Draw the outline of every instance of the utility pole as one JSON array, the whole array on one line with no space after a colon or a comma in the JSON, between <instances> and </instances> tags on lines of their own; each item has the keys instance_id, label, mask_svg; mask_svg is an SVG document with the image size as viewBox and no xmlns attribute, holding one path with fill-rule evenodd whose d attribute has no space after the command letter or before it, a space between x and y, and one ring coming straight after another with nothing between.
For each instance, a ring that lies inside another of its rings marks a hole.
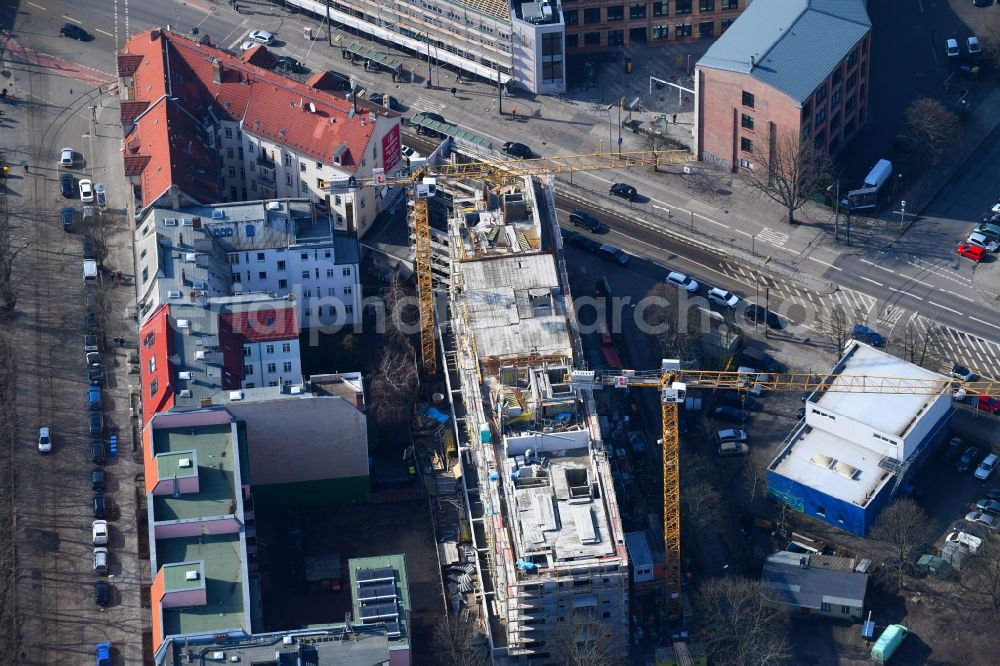
<instances>
[{"instance_id":1,"label":"utility pole","mask_svg":"<svg viewBox=\"0 0 1000 666\"><path fill-rule=\"evenodd\" d=\"M622 97L619 104L618 113L618 152L619 158L621 158L622 146L621 123L621 111L625 101L625 97Z\"/></svg>"},{"instance_id":2,"label":"utility pole","mask_svg":"<svg viewBox=\"0 0 1000 666\"><path fill-rule=\"evenodd\" d=\"M330 0L325 0L327 30L329 46L333 47L332 32L330 10Z\"/></svg>"},{"instance_id":3,"label":"utility pole","mask_svg":"<svg viewBox=\"0 0 1000 666\"><path fill-rule=\"evenodd\" d=\"M426 87L430 88L432 84L431 53L430 52L430 40L429 33L425 32L425 34L427 41L427 54L428 76L426 84Z\"/></svg>"},{"instance_id":4,"label":"utility pole","mask_svg":"<svg viewBox=\"0 0 1000 666\"><path fill-rule=\"evenodd\" d=\"M498 104L499 114L502 115L503 114L502 105L502 87L501 78L500 63L498 58L496 65L497 75L497 84Z\"/></svg>"},{"instance_id":5,"label":"utility pole","mask_svg":"<svg viewBox=\"0 0 1000 666\"><path fill-rule=\"evenodd\" d=\"M765 286L765 319L764 334L765 340L768 336L767 316L769 312L769 286Z\"/></svg>"}]
</instances>

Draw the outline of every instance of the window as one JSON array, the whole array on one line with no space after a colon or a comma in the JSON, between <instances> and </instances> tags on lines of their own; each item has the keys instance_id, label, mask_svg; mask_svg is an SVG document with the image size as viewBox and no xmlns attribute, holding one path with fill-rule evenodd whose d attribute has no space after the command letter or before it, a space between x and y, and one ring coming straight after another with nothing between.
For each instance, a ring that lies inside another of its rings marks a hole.
<instances>
[{"instance_id":1,"label":"window","mask_svg":"<svg viewBox=\"0 0 1000 666\"><path fill-rule=\"evenodd\" d=\"M228 171L230 177L236 177L236 171L235 167L230 167L229 166Z\"/></svg>"},{"instance_id":2,"label":"window","mask_svg":"<svg viewBox=\"0 0 1000 666\"><path fill-rule=\"evenodd\" d=\"M259 279L264 280L268 279L267 278L267 276L266 272L259 272Z\"/></svg>"},{"instance_id":3,"label":"window","mask_svg":"<svg viewBox=\"0 0 1000 666\"><path fill-rule=\"evenodd\" d=\"M624 20L624 5L608 6L607 9L607 22L620 21Z\"/></svg>"},{"instance_id":4,"label":"window","mask_svg":"<svg viewBox=\"0 0 1000 666\"><path fill-rule=\"evenodd\" d=\"M303 294L305 298L311 298L312 296L312 289L310 288L306 288L308 289L304 289Z\"/></svg>"},{"instance_id":5,"label":"window","mask_svg":"<svg viewBox=\"0 0 1000 666\"><path fill-rule=\"evenodd\" d=\"M149 272L148 267L144 267L142 271L142 282L145 283L149 278Z\"/></svg>"},{"instance_id":6,"label":"window","mask_svg":"<svg viewBox=\"0 0 1000 666\"><path fill-rule=\"evenodd\" d=\"M225 127L224 133L226 138L232 138L233 134L232 132L232 128L227 127L226 129Z\"/></svg>"},{"instance_id":7,"label":"window","mask_svg":"<svg viewBox=\"0 0 1000 666\"><path fill-rule=\"evenodd\" d=\"M148 362L148 370L150 374L154 373L156 369L156 360L155 356L151 356Z\"/></svg>"},{"instance_id":8,"label":"window","mask_svg":"<svg viewBox=\"0 0 1000 666\"><path fill-rule=\"evenodd\" d=\"M277 381L269 381L268 383L268 387L277 387Z\"/></svg>"},{"instance_id":9,"label":"window","mask_svg":"<svg viewBox=\"0 0 1000 666\"><path fill-rule=\"evenodd\" d=\"M710 38L714 36L715 30L715 26L714 21L703 21L699 23L699 36L702 38Z\"/></svg>"},{"instance_id":10,"label":"window","mask_svg":"<svg viewBox=\"0 0 1000 666\"><path fill-rule=\"evenodd\" d=\"M288 353L291 351L291 347L290 343L285 342L287 343L282 343L282 352L284 353Z\"/></svg>"},{"instance_id":11,"label":"window","mask_svg":"<svg viewBox=\"0 0 1000 666\"><path fill-rule=\"evenodd\" d=\"M278 284L278 288L281 289L286 289L288 284L286 279L279 279Z\"/></svg>"},{"instance_id":12,"label":"window","mask_svg":"<svg viewBox=\"0 0 1000 666\"><path fill-rule=\"evenodd\" d=\"M579 46L577 34L565 34L565 44L567 49L575 48Z\"/></svg>"},{"instance_id":13,"label":"window","mask_svg":"<svg viewBox=\"0 0 1000 666\"><path fill-rule=\"evenodd\" d=\"M265 348L265 353L269 355L274 354L275 348L273 344L267 344Z\"/></svg>"},{"instance_id":14,"label":"window","mask_svg":"<svg viewBox=\"0 0 1000 666\"><path fill-rule=\"evenodd\" d=\"M283 372L291 372L292 368L292 363L290 362L284 362L283 365Z\"/></svg>"},{"instance_id":15,"label":"window","mask_svg":"<svg viewBox=\"0 0 1000 666\"><path fill-rule=\"evenodd\" d=\"M658 2L653 2L653 16L656 17L663 16L667 16L669 12L669 2L665 1L660 1Z\"/></svg>"},{"instance_id":16,"label":"window","mask_svg":"<svg viewBox=\"0 0 1000 666\"><path fill-rule=\"evenodd\" d=\"M841 91L838 87L837 91L836 89L831 96L831 100L830 102L831 106L839 104L841 97Z\"/></svg>"},{"instance_id":17,"label":"window","mask_svg":"<svg viewBox=\"0 0 1000 666\"><path fill-rule=\"evenodd\" d=\"M234 282L239 283L243 282L242 281L242 274L239 272L234 272L233 275Z\"/></svg>"},{"instance_id":18,"label":"window","mask_svg":"<svg viewBox=\"0 0 1000 666\"><path fill-rule=\"evenodd\" d=\"M856 100L855 95L850 95L845 102L845 111L849 112L853 110L855 106Z\"/></svg>"},{"instance_id":19,"label":"window","mask_svg":"<svg viewBox=\"0 0 1000 666\"><path fill-rule=\"evenodd\" d=\"M819 150L823 150L825 142L826 135L825 130L819 129L815 137L814 142L814 149ZM835 417L827 415L831 420L835 420Z\"/></svg>"},{"instance_id":20,"label":"window","mask_svg":"<svg viewBox=\"0 0 1000 666\"><path fill-rule=\"evenodd\" d=\"M143 340L143 344L148 348L152 348L155 343L155 333L151 332L145 336Z\"/></svg>"},{"instance_id":21,"label":"window","mask_svg":"<svg viewBox=\"0 0 1000 666\"><path fill-rule=\"evenodd\" d=\"M234 159L234 151L232 147L226 149L226 154L228 159Z\"/></svg>"},{"instance_id":22,"label":"window","mask_svg":"<svg viewBox=\"0 0 1000 666\"><path fill-rule=\"evenodd\" d=\"M600 8L588 8L584 10L584 24L589 24L600 23L601 19L601 12Z\"/></svg>"},{"instance_id":23,"label":"window","mask_svg":"<svg viewBox=\"0 0 1000 666\"><path fill-rule=\"evenodd\" d=\"M841 608L841 613L845 615L847 615L851 613L851 607L846 605L842 605Z\"/></svg>"},{"instance_id":24,"label":"window","mask_svg":"<svg viewBox=\"0 0 1000 666\"><path fill-rule=\"evenodd\" d=\"M267 363L266 369L267 373L268 373L272 374L276 372L276 363Z\"/></svg>"},{"instance_id":25,"label":"window","mask_svg":"<svg viewBox=\"0 0 1000 666\"><path fill-rule=\"evenodd\" d=\"M735 19L729 18L720 20L720 30L722 34L734 23Z\"/></svg>"},{"instance_id":26,"label":"window","mask_svg":"<svg viewBox=\"0 0 1000 666\"><path fill-rule=\"evenodd\" d=\"M542 76L543 82L550 83L561 83L564 77L563 68L563 47L560 33L547 33L542 35Z\"/></svg>"},{"instance_id":27,"label":"window","mask_svg":"<svg viewBox=\"0 0 1000 666\"><path fill-rule=\"evenodd\" d=\"M349 277L351 274L351 268L349 267L344 267L342 271L342 275L345 277Z\"/></svg>"},{"instance_id":28,"label":"window","mask_svg":"<svg viewBox=\"0 0 1000 666\"><path fill-rule=\"evenodd\" d=\"M843 77L842 68L838 66L836 70L833 71L831 80L833 84L837 84L841 81Z\"/></svg>"},{"instance_id":29,"label":"window","mask_svg":"<svg viewBox=\"0 0 1000 666\"><path fill-rule=\"evenodd\" d=\"M753 131L754 127L754 119L751 115L743 114L741 116L741 126L746 129Z\"/></svg>"},{"instance_id":30,"label":"window","mask_svg":"<svg viewBox=\"0 0 1000 666\"><path fill-rule=\"evenodd\" d=\"M853 90L857 83L858 77L856 72L851 74L847 77L845 86L848 91Z\"/></svg>"},{"instance_id":31,"label":"window","mask_svg":"<svg viewBox=\"0 0 1000 666\"><path fill-rule=\"evenodd\" d=\"M578 25L579 19L578 10L564 11L564 16L566 25Z\"/></svg>"},{"instance_id":32,"label":"window","mask_svg":"<svg viewBox=\"0 0 1000 666\"><path fill-rule=\"evenodd\" d=\"M651 31L652 39L669 39L668 26L664 25L660 25L658 26L652 26Z\"/></svg>"},{"instance_id":33,"label":"window","mask_svg":"<svg viewBox=\"0 0 1000 666\"><path fill-rule=\"evenodd\" d=\"M808 122L802 127L801 136L801 140L806 140L810 136L811 130L811 126Z\"/></svg>"},{"instance_id":34,"label":"window","mask_svg":"<svg viewBox=\"0 0 1000 666\"><path fill-rule=\"evenodd\" d=\"M824 108L818 111L815 115L814 124L817 126L824 122L826 118L826 109Z\"/></svg>"},{"instance_id":35,"label":"window","mask_svg":"<svg viewBox=\"0 0 1000 666\"><path fill-rule=\"evenodd\" d=\"M739 0L721 0L721 10L735 10L739 8Z\"/></svg>"},{"instance_id":36,"label":"window","mask_svg":"<svg viewBox=\"0 0 1000 666\"><path fill-rule=\"evenodd\" d=\"M265 253L261 252L258 252L256 256L257 262L260 263L265 261Z\"/></svg>"},{"instance_id":37,"label":"window","mask_svg":"<svg viewBox=\"0 0 1000 666\"><path fill-rule=\"evenodd\" d=\"M754 146L753 141L745 137L741 137L741 150L744 152L752 152Z\"/></svg>"},{"instance_id":38,"label":"window","mask_svg":"<svg viewBox=\"0 0 1000 666\"><path fill-rule=\"evenodd\" d=\"M343 291L344 295L351 295L353 292L353 287L351 286L344 286Z\"/></svg>"},{"instance_id":39,"label":"window","mask_svg":"<svg viewBox=\"0 0 1000 666\"><path fill-rule=\"evenodd\" d=\"M244 365L243 375L246 376L250 376L254 374L254 369L253 365Z\"/></svg>"},{"instance_id":40,"label":"window","mask_svg":"<svg viewBox=\"0 0 1000 666\"><path fill-rule=\"evenodd\" d=\"M251 155L255 153L255 144L251 143L248 146L248 151Z\"/></svg>"},{"instance_id":41,"label":"window","mask_svg":"<svg viewBox=\"0 0 1000 666\"><path fill-rule=\"evenodd\" d=\"M620 46L624 44L624 30L608 30L608 46Z\"/></svg>"},{"instance_id":42,"label":"window","mask_svg":"<svg viewBox=\"0 0 1000 666\"><path fill-rule=\"evenodd\" d=\"M827 95L827 89L825 84L815 92L815 99L817 106L826 99Z\"/></svg>"},{"instance_id":43,"label":"window","mask_svg":"<svg viewBox=\"0 0 1000 666\"><path fill-rule=\"evenodd\" d=\"M293 184L292 180L292 176L290 173L286 173L286 185L290 186Z\"/></svg>"},{"instance_id":44,"label":"window","mask_svg":"<svg viewBox=\"0 0 1000 666\"><path fill-rule=\"evenodd\" d=\"M684 37L692 35L692 24L688 23L683 23L675 25L675 37Z\"/></svg>"},{"instance_id":45,"label":"window","mask_svg":"<svg viewBox=\"0 0 1000 666\"><path fill-rule=\"evenodd\" d=\"M326 277L331 279L334 275L334 269L327 269L326 272Z\"/></svg>"},{"instance_id":46,"label":"window","mask_svg":"<svg viewBox=\"0 0 1000 666\"><path fill-rule=\"evenodd\" d=\"M300 260L303 261L307 261L308 259L308 252L303 252L301 253L300 254Z\"/></svg>"},{"instance_id":47,"label":"window","mask_svg":"<svg viewBox=\"0 0 1000 666\"><path fill-rule=\"evenodd\" d=\"M284 260L279 260L277 263L277 270L282 271L286 270L286 261Z\"/></svg>"},{"instance_id":48,"label":"window","mask_svg":"<svg viewBox=\"0 0 1000 666\"><path fill-rule=\"evenodd\" d=\"M746 91L742 91L742 105L750 108L754 108L755 102L754 95Z\"/></svg>"},{"instance_id":49,"label":"window","mask_svg":"<svg viewBox=\"0 0 1000 666\"><path fill-rule=\"evenodd\" d=\"M305 270L301 272L301 276L303 280L305 280L309 279L310 275L310 271L309 270Z\"/></svg>"},{"instance_id":50,"label":"window","mask_svg":"<svg viewBox=\"0 0 1000 666\"><path fill-rule=\"evenodd\" d=\"M830 604L826 602L821 602L821 611L826 612L830 612L831 608Z\"/></svg>"},{"instance_id":51,"label":"window","mask_svg":"<svg viewBox=\"0 0 1000 666\"><path fill-rule=\"evenodd\" d=\"M847 62L847 66L849 69L856 65L858 61L859 57L859 53L856 48L849 56Z\"/></svg>"},{"instance_id":52,"label":"window","mask_svg":"<svg viewBox=\"0 0 1000 666\"><path fill-rule=\"evenodd\" d=\"M699 5L699 12L704 13L711 12L715 10L715 0L700 0Z\"/></svg>"},{"instance_id":53,"label":"window","mask_svg":"<svg viewBox=\"0 0 1000 666\"><path fill-rule=\"evenodd\" d=\"M306 171L306 167L305 163L299 163L300 172L304 172Z\"/></svg>"},{"instance_id":54,"label":"window","mask_svg":"<svg viewBox=\"0 0 1000 666\"><path fill-rule=\"evenodd\" d=\"M287 166L291 166L291 155L286 153L285 155L284 153L284 165Z\"/></svg>"},{"instance_id":55,"label":"window","mask_svg":"<svg viewBox=\"0 0 1000 666\"><path fill-rule=\"evenodd\" d=\"M151 399L158 391L158 381L159 380L155 379L151 381L149 388L149 395Z\"/></svg>"},{"instance_id":56,"label":"window","mask_svg":"<svg viewBox=\"0 0 1000 666\"><path fill-rule=\"evenodd\" d=\"M640 4L632 4L630 7L630 18L635 19L642 19L646 17L647 7L645 3Z\"/></svg>"},{"instance_id":57,"label":"window","mask_svg":"<svg viewBox=\"0 0 1000 666\"><path fill-rule=\"evenodd\" d=\"M252 347L248 345L244 345L243 348L243 355L244 357L248 357L252 355Z\"/></svg>"},{"instance_id":58,"label":"window","mask_svg":"<svg viewBox=\"0 0 1000 666\"><path fill-rule=\"evenodd\" d=\"M353 305L349 304L345 306L345 313L349 314L353 313Z\"/></svg>"},{"instance_id":59,"label":"window","mask_svg":"<svg viewBox=\"0 0 1000 666\"><path fill-rule=\"evenodd\" d=\"M679 15L690 14L692 11L692 0L676 0L675 5L675 15Z\"/></svg>"},{"instance_id":60,"label":"window","mask_svg":"<svg viewBox=\"0 0 1000 666\"><path fill-rule=\"evenodd\" d=\"M336 288L331 287L327 289L327 295L330 296L336 296Z\"/></svg>"},{"instance_id":61,"label":"window","mask_svg":"<svg viewBox=\"0 0 1000 666\"><path fill-rule=\"evenodd\" d=\"M323 164L319 162L316 162L316 169L321 170L322 170L323 166Z\"/></svg>"},{"instance_id":62,"label":"window","mask_svg":"<svg viewBox=\"0 0 1000 666\"><path fill-rule=\"evenodd\" d=\"M840 126L840 113L835 113L831 115L829 125L829 129L831 133L837 130Z\"/></svg>"},{"instance_id":63,"label":"window","mask_svg":"<svg viewBox=\"0 0 1000 666\"><path fill-rule=\"evenodd\" d=\"M326 259L330 259L332 255L332 251L329 249L328 249L324 251L324 256Z\"/></svg>"},{"instance_id":64,"label":"window","mask_svg":"<svg viewBox=\"0 0 1000 666\"><path fill-rule=\"evenodd\" d=\"M740 167L745 169L752 170L753 168L753 164L748 160L744 159L740 159Z\"/></svg>"},{"instance_id":65,"label":"window","mask_svg":"<svg viewBox=\"0 0 1000 666\"><path fill-rule=\"evenodd\" d=\"M816 510L816 514L822 517L825 517L826 515L825 511L825 507L821 506L818 506Z\"/></svg>"},{"instance_id":66,"label":"window","mask_svg":"<svg viewBox=\"0 0 1000 666\"><path fill-rule=\"evenodd\" d=\"M584 42L585 46L589 46L598 45L601 43L601 32L588 32L584 34Z\"/></svg>"}]
</instances>

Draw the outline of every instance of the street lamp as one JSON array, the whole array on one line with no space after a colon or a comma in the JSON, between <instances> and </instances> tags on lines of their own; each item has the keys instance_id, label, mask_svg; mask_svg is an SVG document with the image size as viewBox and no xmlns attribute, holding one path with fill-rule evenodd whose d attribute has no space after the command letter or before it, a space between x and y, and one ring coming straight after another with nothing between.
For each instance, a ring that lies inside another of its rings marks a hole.
<instances>
[{"instance_id":1,"label":"street lamp","mask_svg":"<svg viewBox=\"0 0 1000 666\"><path fill-rule=\"evenodd\" d=\"M606 110L608 115L609 131L609 153L611 153L612 137L612 121L611 110L613 107L613 105L609 105Z\"/></svg>"},{"instance_id":2,"label":"street lamp","mask_svg":"<svg viewBox=\"0 0 1000 666\"><path fill-rule=\"evenodd\" d=\"M624 96L620 101L618 108L618 151L619 159L621 156L622 145L621 126L621 113L622 107L624 103Z\"/></svg>"},{"instance_id":3,"label":"street lamp","mask_svg":"<svg viewBox=\"0 0 1000 666\"><path fill-rule=\"evenodd\" d=\"M905 217L906 201L902 199L900 206L901 206L900 210L901 216L901 229L905 222Z\"/></svg>"}]
</instances>

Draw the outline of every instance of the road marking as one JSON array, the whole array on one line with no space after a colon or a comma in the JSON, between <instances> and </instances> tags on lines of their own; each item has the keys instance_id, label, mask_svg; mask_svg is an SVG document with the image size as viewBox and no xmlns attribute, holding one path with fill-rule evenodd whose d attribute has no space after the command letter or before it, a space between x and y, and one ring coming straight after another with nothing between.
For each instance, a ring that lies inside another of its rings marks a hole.
<instances>
[{"instance_id":1,"label":"road marking","mask_svg":"<svg viewBox=\"0 0 1000 666\"><path fill-rule=\"evenodd\" d=\"M82 21L63 14L63 18L79 25L82 25Z\"/></svg>"},{"instance_id":2,"label":"road marking","mask_svg":"<svg viewBox=\"0 0 1000 666\"><path fill-rule=\"evenodd\" d=\"M25 3L27 4L38 9L42 11L48 11L48 9L39 5L29 1L29 2Z\"/></svg>"},{"instance_id":3,"label":"road marking","mask_svg":"<svg viewBox=\"0 0 1000 666\"><path fill-rule=\"evenodd\" d=\"M938 290L948 294L955 297L965 300L969 302L975 302L975 299L964 296L951 291L940 288L937 288Z\"/></svg>"},{"instance_id":4,"label":"road marking","mask_svg":"<svg viewBox=\"0 0 1000 666\"><path fill-rule=\"evenodd\" d=\"M729 229L729 225L725 224L712 219L701 215L696 213L696 216L718 226L723 227ZM744 231L740 233L745 233Z\"/></svg>"},{"instance_id":5,"label":"road marking","mask_svg":"<svg viewBox=\"0 0 1000 666\"><path fill-rule=\"evenodd\" d=\"M789 238L788 234L770 228L765 226L757 233L756 238L766 243L779 247L783 247Z\"/></svg>"},{"instance_id":6,"label":"road marking","mask_svg":"<svg viewBox=\"0 0 1000 666\"><path fill-rule=\"evenodd\" d=\"M100 29L95 28L94 31L105 35L109 37L115 37L112 34L107 32Z\"/></svg>"},{"instance_id":7,"label":"road marking","mask_svg":"<svg viewBox=\"0 0 1000 666\"><path fill-rule=\"evenodd\" d=\"M896 273L896 271L884 267L877 264L864 259L860 259L861 263L866 264L883 271L894 274Z\"/></svg>"},{"instance_id":8,"label":"road marking","mask_svg":"<svg viewBox=\"0 0 1000 666\"><path fill-rule=\"evenodd\" d=\"M842 271L842 269L832 264L822 260L816 258L811 256L807 257L812 261L828 267L838 271Z\"/></svg>"},{"instance_id":9,"label":"road marking","mask_svg":"<svg viewBox=\"0 0 1000 666\"><path fill-rule=\"evenodd\" d=\"M937 287L929 283L923 281L917 278L903 274L900 276L909 281L911 281L933 289Z\"/></svg>"},{"instance_id":10,"label":"road marking","mask_svg":"<svg viewBox=\"0 0 1000 666\"><path fill-rule=\"evenodd\" d=\"M862 276L859 275L858 278L874 284L880 287L884 287L884 284L881 283L869 278Z\"/></svg>"},{"instance_id":11,"label":"road marking","mask_svg":"<svg viewBox=\"0 0 1000 666\"><path fill-rule=\"evenodd\" d=\"M923 302L924 298L915 295L909 292L894 288L893 287L892 291L899 294Z\"/></svg>"},{"instance_id":12,"label":"road marking","mask_svg":"<svg viewBox=\"0 0 1000 666\"><path fill-rule=\"evenodd\" d=\"M968 318L979 323L987 325L1000 330L1000 325L995 324L991 322L985 321L975 317L971 316Z\"/></svg>"},{"instance_id":13,"label":"road marking","mask_svg":"<svg viewBox=\"0 0 1000 666\"><path fill-rule=\"evenodd\" d=\"M927 300L928 303L935 306L946 310L959 315L963 316L965 315L961 312L933 301Z\"/></svg>"}]
</instances>

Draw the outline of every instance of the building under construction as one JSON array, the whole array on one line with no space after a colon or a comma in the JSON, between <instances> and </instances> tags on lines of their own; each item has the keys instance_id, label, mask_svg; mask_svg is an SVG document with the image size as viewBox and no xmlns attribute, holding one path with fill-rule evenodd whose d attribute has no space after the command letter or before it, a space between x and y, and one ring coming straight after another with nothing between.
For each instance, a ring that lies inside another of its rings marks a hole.
<instances>
[{"instance_id":1,"label":"building under construction","mask_svg":"<svg viewBox=\"0 0 1000 666\"><path fill-rule=\"evenodd\" d=\"M566 377L583 360L552 196L552 178L525 178L504 186L454 179L437 187L453 204L446 243L451 273L445 283L450 298L438 300L437 323L464 473L462 481L472 530L468 552L473 553L479 585L468 601L488 634L493 657L499 663L563 663L564 647L590 640L615 655L628 653L628 557L610 469L604 450L591 389L571 386Z\"/></svg>"}]
</instances>

